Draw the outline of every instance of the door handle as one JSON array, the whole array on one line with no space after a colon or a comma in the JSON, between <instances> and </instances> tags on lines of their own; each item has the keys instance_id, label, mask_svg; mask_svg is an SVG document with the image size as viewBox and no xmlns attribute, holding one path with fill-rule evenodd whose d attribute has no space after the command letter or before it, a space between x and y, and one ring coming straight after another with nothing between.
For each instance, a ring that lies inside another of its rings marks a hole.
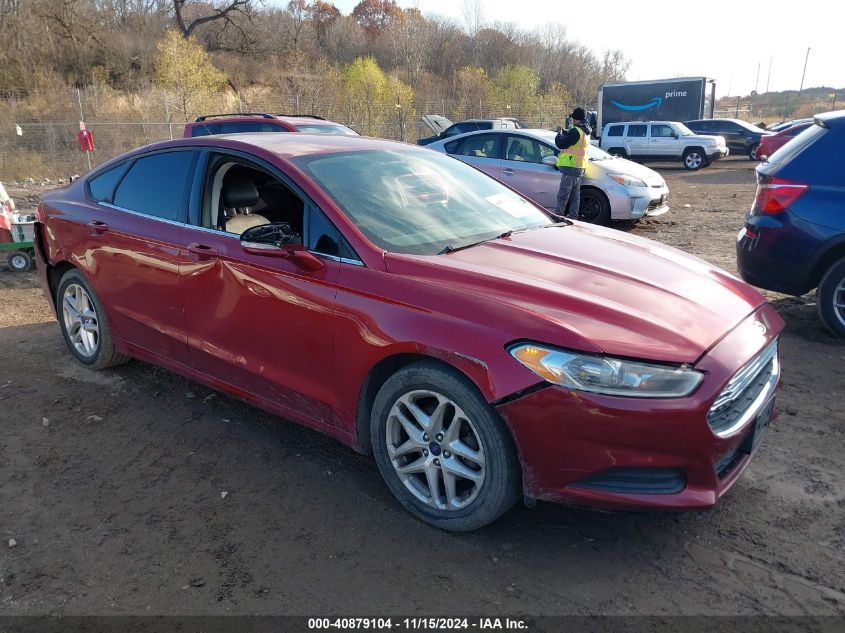
<instances>
[{"instance_id":1,"label":"door handle","mask_svg":"<svg viewBox=\"0 0 845 633\"><path fill-rule=\"evenodd\" d=\"M202 244L196 243L192 243L187 246L191 259L195 261L202 261L215 259L219 256L219 251L212 247Z\"/></svg>"},{"instance_id":2,"label":"door handle","mask_svg":"<svg viewBox=\"0 0 845 633\"><path fill-rule=\"evenodd\" d=\"M87 225L89 229L89 234L93 236L103 235L105 233L109 230L109 226L105 223L97 220L92 220Z\"/></svg>"},{"instance_id":3,"label":"door handle","mask_svg":"<svg viewBox=\"0 0 845 633\"><path fill-rule=\"evenodd\" d=\"M512 175L515 173L513 169L509 168L506 168L501 172L505 175Z\"/></svg>"}]
</instances>

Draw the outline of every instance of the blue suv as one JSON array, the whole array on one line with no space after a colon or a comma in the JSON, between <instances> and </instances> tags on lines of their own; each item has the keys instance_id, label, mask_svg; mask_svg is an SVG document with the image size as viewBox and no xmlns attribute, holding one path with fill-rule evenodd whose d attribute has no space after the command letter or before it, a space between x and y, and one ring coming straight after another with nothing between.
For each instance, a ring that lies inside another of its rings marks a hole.
<instances>
[{"instance_id":1,"label":"blue suv","mask_svg":"<svg viewBox=\"0 0 845 633\"><path fill-rule=\"evenodd\" d=\"M792 295L801 295L817 287L817 304L821 321L836 335L845 337L845 165L842 160L842 152L845 147L845 110L816 115L813 125L790 141L757 168L757 190L753 207L737 240L737 262L741 277L755 286Z\"/></svg>"}]
</instances>

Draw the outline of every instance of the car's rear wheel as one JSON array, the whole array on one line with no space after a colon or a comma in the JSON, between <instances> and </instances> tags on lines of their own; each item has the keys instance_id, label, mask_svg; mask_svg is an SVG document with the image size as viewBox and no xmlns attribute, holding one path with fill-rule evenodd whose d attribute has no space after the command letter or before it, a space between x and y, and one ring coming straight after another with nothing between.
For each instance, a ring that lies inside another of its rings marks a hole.
<instances>
[{"instance_id":1,"label":"car's rear wheel","mask_svg":"<svg viewBox=\"0 0 845 633\"><path fill-rule=\"evenodd\" d=\"M682 157L684 167L689 170L697 170L703 166L705 166L706 160L706 156L702 150L698 148L690 148L685 151Z\"/></svg>"},{"instance_id":2,"label":"car's rear wheel","mask_svg":"<svg viewBox=\"0 0 845 633\"><path fill-rule=\"evenodd\" d=\"M25 272L30 270L33 268L34 264L32 256L27 251L14 251L7 257L7 264L10 269L15 272Z\"/></svg>"},{"instance_id":3,"label":"car's rear wheel","mask_svg":"<svg viewBox=\"0 0 845 633\"><path fill-rule=\"evenodd\" d=\"M78 270L74 269L66 272L62 278L56 294L60 327L69 349L79 362L92 368L101 369L124 363L130 358L115 351L114 342L104 309L99 299L84 276Z\"/></svg>"},{"instance_id":4,"label":"car's rear wheel","mask_svg":"<svg viewBox=\"0 0 845 633\"><path fill-rule=\"evenodd\" d=\"M464 375L435 361L423 361L403 368L387 380L376 397L371 414L371 439L374 455L380 471L390 490L408 511L433 526L452 531L470 531L487 525L508 510L521 495L520 468L512 438L499 416Z\"/></svg>"},{"instance_id":5,"label":"car's rear wheel","mask_svg":"<svg viewBox=\"0 0 845 633\"><path fill-rule=\"evenodd\" d=\"M748 148L747 153L750 160L754 161L758 160L758 156L757 156L759 148L759 144L755 144Z\"/></svg>"},{"instance_id":6,"label":"car's rear wheel","mask_svg":"<svg viewBox=\"0 0 845 633\"><path fill-rule=\"evenodd\" d=\"M593 189L582 189L581 192L579 214L579 220L601 225L606 225L610 224L611 218L611 210L609 201L605 195L600 191Z\"/></svg>"},{"instance_id":7,"label":"car's rear wheel","mask_svg":"<svg viewBox=\"0 0 845 633\"><path fill-rule=\"evenodd\" d=\"M832 265L825 274L820 283L817 292L817 304L820 317L824 324L834 335L845 338L845 258L842 258Z\"/></svg>"}]
</instances>

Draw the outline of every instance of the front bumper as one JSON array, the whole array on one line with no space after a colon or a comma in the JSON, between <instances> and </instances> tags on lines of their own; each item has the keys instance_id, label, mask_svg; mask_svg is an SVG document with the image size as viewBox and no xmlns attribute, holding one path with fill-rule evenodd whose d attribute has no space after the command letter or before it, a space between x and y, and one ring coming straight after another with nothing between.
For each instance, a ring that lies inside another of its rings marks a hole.
<instances>
[{"instance_id":1,"label":"front bumper","mask_svg":"<svg viewBox=\"0 0 845 633\"><path fill-rule=\"evenodd\" d=\"M734 484L754 455L760 444L751 445L751 435L758 419L772 411L774 391L765 400L746 424L721 437L712 431L707 421L707 412L732 376L780 333L784 322L767 303L746 319L696 363L696 368L706 373L705 380L691 397L675 399L641 399L604 396L549 386L497 407L514 435L522 464L524 493L531 498L613 510L637 510L660 509L689 510L710 508ZM606 485L611 475L638 475L619 486Z\"/></svg>"},{"instance_id":2,"label":"front bumper","mask_svg":"<svg viewBox=\"0 0 845 633\"><path fill-rule=\"evenodd\" d=\"M729 148L725 147L724 148L710 149L706 150L707 157L709 161L717 160L723 158L727 157L730 153Z\"/></svg>"},{"instance_id":3,"label":"front bumper","mask_svg":"<svg viewBox=\"0 0 845 633\"><path fill-rule=\"evenodd\" d=\"M667 202L669 190L665 184L661 187L638 187L618 185L609 188L605 191L610 202L611 208L611 219L616 220L637 220L647 215L652 216L660 215L669 210Z\"/></svg>"}]
</instances>

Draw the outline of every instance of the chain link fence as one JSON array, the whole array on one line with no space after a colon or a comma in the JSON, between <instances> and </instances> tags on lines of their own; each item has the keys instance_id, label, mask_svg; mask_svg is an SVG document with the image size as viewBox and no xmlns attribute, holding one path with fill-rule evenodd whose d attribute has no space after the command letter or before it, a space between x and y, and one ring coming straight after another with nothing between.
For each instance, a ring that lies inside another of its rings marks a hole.
<instances>
[{"instance_id":1,"label":"chain link fence","mask_svg":"<svg viewBox=\"0 0 845 633\"><path fill-rule=\"evenodd\" d=\"M377 100L354 99L337 86L323 85L316 79L293 95L266 87L249 88L239 95L232 92L203 95L174 95L156 87L134 93L118 92L104 86L81 89L64 88L40 90L0 90L0 181L11 181L68 178L136 147L182 136L185 122L201 114L233 112L308 113L344 124L363 134L414 143L419 138L434 135L421 121L421 115L437 114L455 121L478 117L515 117L534 127L551 129L563 123L574 104L558 102L540 95L527 96L512 104L486 97L470 98L459 95L402 103L383 95ZM729 105L722 100L716 116L740 117L750 121L781 119L831 109L829 101L789 95L780 99L739 99ZM94 136L96 150L89 153L81 151L77 136L81 119ZM595 104L582 104L592 109Z\"/></svg>"}]
</instances>

